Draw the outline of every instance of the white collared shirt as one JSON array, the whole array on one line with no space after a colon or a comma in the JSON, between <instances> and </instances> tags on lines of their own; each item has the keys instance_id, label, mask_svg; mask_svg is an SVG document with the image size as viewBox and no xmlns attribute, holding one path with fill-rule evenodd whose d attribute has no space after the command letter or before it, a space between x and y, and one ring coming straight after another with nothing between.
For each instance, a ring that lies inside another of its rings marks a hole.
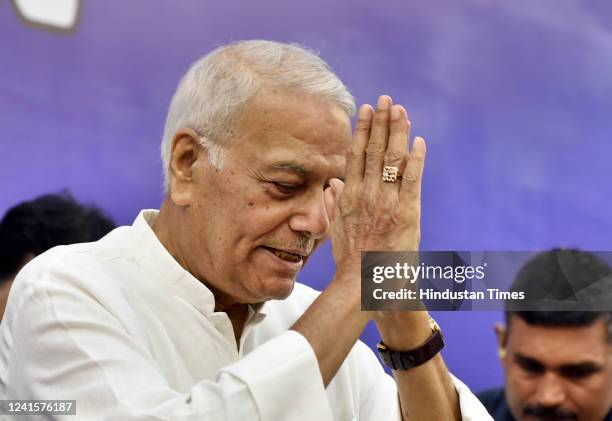
<instances>
[{"instance_id":1,"label":"white collared shirt","mask_svg":"<svg viewBox=\"0 0 612 421\"><path fill-rule=\"evenodd\" d=\"M0 399L75 399L77 416L55 417L68 420L176 420L227 421L231 420L294 421L400 420L395 381L386 374L370 349L360 341L356 344L327 388L323 384L316 358L307 340L297 332L289 329L316 297L318 292L298 283L290 297L282 301L268 301L255 311L252 307L238 347L230 320L225 313L214 311L215 303L211 291L178 264L160 243L150 227L157 211L142 211L132 226L118 228L98 242L57 247L36 258L20 272L13 286L0 331ZM487 412L465 385L453 378L458 391L464 420L489 420ZM40 419L37 415L18 419Z\"/></svg>"}]
</instances>

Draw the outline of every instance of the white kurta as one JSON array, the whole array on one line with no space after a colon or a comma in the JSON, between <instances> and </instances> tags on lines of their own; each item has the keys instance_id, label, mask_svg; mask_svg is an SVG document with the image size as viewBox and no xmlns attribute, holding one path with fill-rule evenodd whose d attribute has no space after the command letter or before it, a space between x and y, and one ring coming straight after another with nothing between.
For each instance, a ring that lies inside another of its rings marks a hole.
<instances>
[{"instance_id":1,"label":"white kurta","mask_svg":"<svg viewBox=\"0 0 612 421\"><path fill-rule=\"evenodd\" d=\"M143 211L131 226L118 228L98 242L57 247L36 258L21 271L13 286L0 332L0 399L76 399L77 416L65 416L66 420L235 420L295 421L399 420L395 382L384 371L371 350L360 341L356 344L328 387L324 388L315 355L303 335L289 329L316 297L318 292L298 283L288 300L267 302L250 313L238 347L236 343L231 322L225 313L215 312L213 294L174 260L157 239L150 226L157 211ZM454 378L460 397L463 420L486 420L491 418L466 386Z\"/></svg>"}]
</instances>

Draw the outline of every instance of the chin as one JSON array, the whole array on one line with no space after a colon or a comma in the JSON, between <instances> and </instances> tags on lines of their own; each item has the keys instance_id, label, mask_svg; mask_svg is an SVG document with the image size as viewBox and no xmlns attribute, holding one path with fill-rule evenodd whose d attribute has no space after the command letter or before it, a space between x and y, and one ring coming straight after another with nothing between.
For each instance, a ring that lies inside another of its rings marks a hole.
<instances>
[{"instance_id":1,"label":"chin","mask_svg":"<svg viewBox=\"0 0 612 421\"><path fill-rule=\"evenodd\" d=\"M273 278L265 281L265 285L263 285L262 292L262 296L268 297L265 299L281 300L286 299L291 293L295 285L295 278Z\"/></svg>"}]
</instances>

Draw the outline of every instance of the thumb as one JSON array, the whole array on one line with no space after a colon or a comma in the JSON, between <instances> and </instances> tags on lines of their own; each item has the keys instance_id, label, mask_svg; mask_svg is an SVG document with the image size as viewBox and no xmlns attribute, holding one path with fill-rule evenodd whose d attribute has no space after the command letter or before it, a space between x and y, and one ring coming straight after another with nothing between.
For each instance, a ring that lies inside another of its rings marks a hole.
<instances>
[{"instance_id":1,"label":"thumb","mask_svg":"<svg viewBox=\"0 0 612 421\"><path fill-rule=\"evenodd\" d=\"M330 186L324 190L324 201L326 210L328 217L328 218L332 222L334 213L335 199L332 187Z\"/></svg>"},{"instance_id":2,"label":"thumb","mask_svg":"<svg viewBox=\"0 0 612 421\"><path fill-rule=\"evenodd\" d=\"M330 181L330 186L333 190L335 199L338 200L339 197L342 193L345 185L343 181L339 179L333 177Z\"/></svg>"},{"instance_id":3,"label":"thumb","mask_svg":"<svg viewBox=\"0 0 612 421\"><path fill-rule=\"evenodd\" d=\"M336 204L342 192L344 187L344 183L338 179L334 178L329 181L329 187L326 188L324 192L324 199L327 212L329 219L333 221L334 212Z\"/></svg>"}]
</instances>

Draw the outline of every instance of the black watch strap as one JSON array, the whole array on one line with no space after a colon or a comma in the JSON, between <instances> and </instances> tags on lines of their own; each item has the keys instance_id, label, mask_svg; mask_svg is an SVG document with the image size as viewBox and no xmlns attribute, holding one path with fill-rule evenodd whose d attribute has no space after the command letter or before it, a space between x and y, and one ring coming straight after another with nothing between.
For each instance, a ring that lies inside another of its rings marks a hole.
<instances>
[{"instance_id":1,"label":"black watch strap","mask_svg":"<svg viewBox=\"0 0 612 421\"><path fill-rule=\"evenodd\" d=\"M411 350L403 351L397 351L389 349L382 341L378 344L378 352L383 362L389 367L394 370L407 370L425 363L435 356L444 346L444 342L442 334L439 328L434 328L431 336L419 347Z\"/></svg>"}]
</instances>

